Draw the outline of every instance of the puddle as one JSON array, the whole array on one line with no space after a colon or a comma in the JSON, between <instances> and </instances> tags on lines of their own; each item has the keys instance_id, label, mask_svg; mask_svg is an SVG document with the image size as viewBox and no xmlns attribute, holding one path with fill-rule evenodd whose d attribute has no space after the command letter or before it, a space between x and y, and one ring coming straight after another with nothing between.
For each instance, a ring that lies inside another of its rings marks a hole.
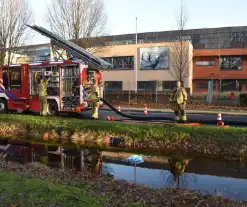
<instances>
[{"instance_id":1,"label":"puddle","mask_svg":"<svg viewBox=\"0 0 247 207\"><path fill-rule=\"evenodd\" d=\"M71 169L78 171L86 170L94 176L99 176L102 174L112 175L115 179L121 179L147 185L154 188L175 187L183 188L191 190L197 190L204 194L219 195L238 200L247 200L247 167L243 166L238 161L232 162L219 159L211 159L204 157L193 157L187 158L180 156L172 157L166 156L160 157L142 156L143 162L139 164L131 164L125 160L134 154L127 153L108 152L104 151L100 152L90 150L72 149L65 149L61 147L51 147L41 144L31 144L24 146L21 144L15 144L1 143L0 148L0 160L8 162L19 162L23 164L34 162L41 162L51 167Z\"/></svg>"}]
</instances>

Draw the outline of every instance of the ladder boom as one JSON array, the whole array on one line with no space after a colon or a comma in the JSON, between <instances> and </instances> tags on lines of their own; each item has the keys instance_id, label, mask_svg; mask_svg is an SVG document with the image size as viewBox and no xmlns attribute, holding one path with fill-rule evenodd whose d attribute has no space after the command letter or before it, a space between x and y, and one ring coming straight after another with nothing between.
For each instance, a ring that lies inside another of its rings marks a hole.
<instances>
[{"instance_id":1,"label":"ladder boom","mask_svg":"<svg viewBox=\"0 0 247 207\"><path fill-rule=\"evenodd\" d=\"M32 25L25 25L27 26L44 36L49 37L47 38L51 39L52 44L54 44L63 49L67 51L73 55L73 57L77 58L82 60L91 67L93 68L97 67L95 68L107 69L112 68L112 65L111 64L96 56L86 51L77 45L73 43L70 41L66 40L44 28L40 26L35 25L31 26Z\"/></svg>"}]
</instances>

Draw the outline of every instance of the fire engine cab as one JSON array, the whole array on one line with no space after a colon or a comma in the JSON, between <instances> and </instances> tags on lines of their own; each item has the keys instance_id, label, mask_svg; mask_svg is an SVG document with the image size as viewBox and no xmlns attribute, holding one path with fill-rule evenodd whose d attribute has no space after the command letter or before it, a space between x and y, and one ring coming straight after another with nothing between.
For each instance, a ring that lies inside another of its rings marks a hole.
<instances>
[{"instance_id":1,"label":"fire engine cab","mask_svg":"<svg viewBox=\"0 0 247 207\"><path fill-rule=\"evenodd\" d=\"M49 85L47 89L48 110L48 114L55 115L59 112L80 112L91 107L91 104L89 99L91 79L92 77L96 78L101 89L101 97L103 92L103 87L101 87L102 80L101 71L94 69L89 69L87 65L80 60L63 60L65 61L45 62L41 62L26 64L3 66L0 67L0 113L3 113L9 110L40 111L39 96L39 86L38 77L45 76L49 78Z\"/></svg>"}]
</instances>

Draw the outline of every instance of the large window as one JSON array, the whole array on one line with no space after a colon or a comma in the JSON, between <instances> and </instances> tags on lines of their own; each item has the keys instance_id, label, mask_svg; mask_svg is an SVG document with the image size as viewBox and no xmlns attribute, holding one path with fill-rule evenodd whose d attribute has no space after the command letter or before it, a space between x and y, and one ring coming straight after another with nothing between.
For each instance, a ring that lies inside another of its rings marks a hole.
<instances>
[{"instance_id":1,"label":"large window","mask_svg":"<svg viewBox=\"0 0 247 207\"><path fill-rule=\"evenodd\" d=\"M122 81L105 81L104 86L105 91L121 91L122 89Z\"/></svg>"},{"instance_id":2,"label":"large window","mask_svg":"<svg viewBox=\"0 0 247 207\"><path fill-rule=\"evenodd\" d=\"M196 66L215 66L216 64L216 62L214 61L197 61L196 64Z\"/></svg>"},{"instance_id":3,"label":"large window","mask_svg":"<svg viewBox=\"0 0 247 207\"><path fill-rule=\"evenodd\" d=\"M227 91L240 91L241 89L241 82L240 82L237 80L225 80L221 81L221 90L222 92Z\"/></svg>"},{"instance_id":4,"label":"large window","mask_svg":"<svg viewBox=\"0 0 247 207\"><path fill-rule=\"evenodd\" d=\"M196 88L201 89L207 89L208 87L208 83L206 82L202 82L200 83L196 83Z\"/></svg>"},{"instance_id":5,"label":"large window","mask_svg":"<svg viewBox=\"0 0 247 207\"><path fill-rule=\"evenodd\" d=\"M164 81L163 80L162 85L163 90L171 90L175 88L176 86L176 81Z\"/></svg>"},{"instance_id":6,"label":"large window","mask_svg":"<svg viewBox=\"0 0 247 207\"><path fill-rule=\"evenodd\" d=\"M222 56L220 59L220 69L233 70L238 70L242 69L242 57L240 56Z\"/></svg>"},{"instance_id":7,"label":"large window","mask_svg":"<svg viewBox=\"0 0 247 207\"><path fill-rule=\"evenodd\" d=\"M13 88L20 88L21 86L21 67L15 67L13 68L12 68L8 71L10 71L10 87Z\"/></svg>"},{"instance_id":8,"label":"large window","mask_svg":"<svg viewBox=\"0 0 247 207\"><path fill-rule=\"evenodd\" d=\"M147 91L155 91L156 89L156 83L158 82L154 81L138 81L137 86L138 86L138 90Z\"/></svg>"},{"instance_id":9,"label":"large window","mask_svg":"<svg viewBox=\"0 0 247 207\"><path fill-rule=\"evenodd\" d=\"M121 56L117 57L111 57L101 58L108 62L112 64L113 65L113 69L134 69L134 56Z\"/></svg>"}]
</instances>

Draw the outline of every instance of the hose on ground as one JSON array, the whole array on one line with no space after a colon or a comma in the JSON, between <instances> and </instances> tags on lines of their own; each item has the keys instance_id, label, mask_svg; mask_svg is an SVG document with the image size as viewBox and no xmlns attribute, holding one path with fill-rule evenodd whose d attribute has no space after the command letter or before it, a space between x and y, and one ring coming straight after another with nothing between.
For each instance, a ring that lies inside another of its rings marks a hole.
<instances>
[{"instance_id":1,"label":"hose on ground","mask_svg":"<svg viewBox=\"0 0 247 207\"><path fill-rule=\"evenodd\" d=\"M113 106L108 102L102 98L100 100L111 109L116 113L121 116L129 119L141 121L147 121L162 120L173 121L174 119L170 117L165 117L149 116L141 116L125 114L125 113L119 111Z\"/></svg>"},{"instance_id":2,"label":"hose on ground","mask_svg":"<svg viewBox=\"0 0 247 207\"><path fill-rule=\"evenodd\" d=\"M107 101L105 99L101 98L100 100L111 109L116 113L121 116L129 119L141 121L153 121L157 120L162 121L173 121L174 119L170 117L166 117L148 116L130 115L119 111ZM203 120L196 118L189 118L191 119L186 122L189 123L199 123L211 125L216 125L218 121L216 120L207 120L203 119ZM237 126L247 126L247 120L242 121L226 120L222 120L224 121L224 125Z\"/></svg>"}]
</instances>

